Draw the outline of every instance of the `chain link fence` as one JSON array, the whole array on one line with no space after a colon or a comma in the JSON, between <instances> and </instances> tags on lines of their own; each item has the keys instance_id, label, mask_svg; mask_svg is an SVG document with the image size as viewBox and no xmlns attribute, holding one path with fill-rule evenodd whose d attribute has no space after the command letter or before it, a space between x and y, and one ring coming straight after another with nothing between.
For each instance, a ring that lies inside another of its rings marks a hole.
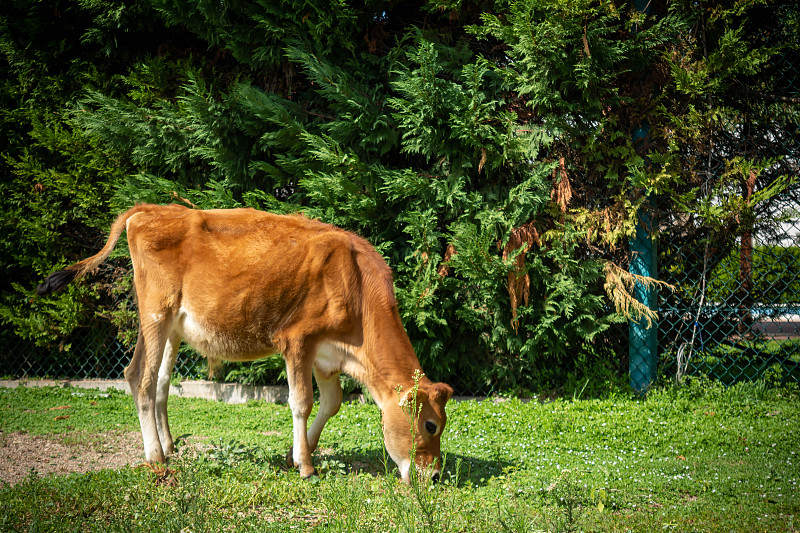
<instances>
[{"instance_id":1,"label":"chain link fence","mask_svg":"<svg viewBox=\"0 0 800 533\"><path fill-rule=\"evenodd\" d=\"M95 327L81 328L58 349L37 346L33 343L7 334L0 336L0 378L29 379L45 378L50 379L104 379L115 380L124 378L124 370L131 359L134 346L124 344L117 339L117 328L109 324ZM183 344L174 371L177 378L190 379L205 379L207 374L207 365L204 358Z\"/></svg>"},{"instance_id":2,"label":"chain link fence","mask_svg":"<svg viewBox=\"0 0 800 533\"><path fill-rule=\"evenodd\" d=\"M707 238L691 246L676 232L661 241L661 258L660 278L672 284L675 291L662 293L659 308L658 338L662 369L679 380L688 375L705 375L728 384L738 381L765 378L775 381L800 381L800 251L797 243L800 226L797 221L781 223L783 238L755 237L747 234L712 244Z\"/></svg>"},{"instance_id":3,"label":"chain link fence","mask_svg":"<svg viewBox=\"0 0 800 533\"><path fill-rule=\"evenodd\" d=\"M662 371L680 380L687 375L704 375L728 384L738 381L765 378L774 382L800 381L800 189L797 182L800 171L800 118L797 105L800 101L800 59L796 53L785 53L774 57L769 74L781 90L780 94L753 93L744 107L731 114L737 118L718 119L711 145L684 155L698 162L695 168L699 181L698 195L707 195L710 206L721 203L724 196L732 196L753 207L752 212L745 209L735 218L726 222L693 215L667 217L661 222L658 257L658 279L672 284L674 291L661 291L659 299L658 349ZM749 170L724 188L723 176L731 174L731 162L738 159L767 161L765 168ZM780 196L758 203L752 201L765 186L787 178L788 185Z\"/></svg>"}]
</instances>

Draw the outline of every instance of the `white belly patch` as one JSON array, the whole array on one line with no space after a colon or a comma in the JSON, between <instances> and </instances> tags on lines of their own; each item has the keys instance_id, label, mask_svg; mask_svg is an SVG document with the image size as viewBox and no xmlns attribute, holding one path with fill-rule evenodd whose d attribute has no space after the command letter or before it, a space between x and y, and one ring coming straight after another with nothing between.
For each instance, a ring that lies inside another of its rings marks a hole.
<instances>
[{"instance_id":1,"label":"white belly patch","mask_svg":"<svg viewBox=\"0 0 800 533\"><path fill-rule=\"evenodd\" d=\"M232 361L240 360L251 360L276 354L273 347L261 341L234 335L230 332L220 331L210 328L201 321L186 307L182 306L179 310L175 325L176 330L186 342L202 354L207 357Z\"/></svg>"}]
</instances>

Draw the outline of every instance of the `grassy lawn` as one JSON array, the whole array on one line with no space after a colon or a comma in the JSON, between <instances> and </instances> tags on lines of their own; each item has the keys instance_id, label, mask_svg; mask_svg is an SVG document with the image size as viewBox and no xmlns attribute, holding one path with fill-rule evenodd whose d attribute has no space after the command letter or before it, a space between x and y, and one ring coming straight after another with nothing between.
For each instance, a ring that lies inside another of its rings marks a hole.
<instances>
[{"instance_id":1,"label":"grassy lawn","mask_svg":"<svg viewBox=\"0 0 800 533\"><path fill-rule=\"evenodd\" d=\"M800 527L800 403L797 393L750 384L731 387L697 383L683 388L656 390L644 401L622 395L601 400L451 402L443 446L446 453L443 484L402 486L383 452L379 412L374 405L348 404L328 423L315 459L321 477L306 482L283 468L283 457L291 442L291 418L288 406L259 403L236 405L177 398L169 400L173 433L182 437L182 453L167 469L129 468L42 478L34 473L16 485L0 485L0 531L594 531L793 531ZM4 435L19 431L94 443L107 431L138 429L132 398L119 393L104 395L96 391L22 388L0 391L0 428ZM48 409L69 404L69 418L57 417Z\"/></svg>"}]
</instances>

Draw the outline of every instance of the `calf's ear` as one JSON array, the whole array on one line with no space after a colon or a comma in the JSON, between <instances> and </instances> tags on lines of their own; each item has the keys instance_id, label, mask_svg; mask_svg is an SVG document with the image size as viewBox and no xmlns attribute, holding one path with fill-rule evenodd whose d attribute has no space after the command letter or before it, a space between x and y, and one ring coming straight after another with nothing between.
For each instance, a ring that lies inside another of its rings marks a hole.
<instances>
[{"instance_id":1,"label":"calf's ear","mask_svg":"<svg viewBox=\"0 0 800 533\"><path fill-rule=\"evenodd\" d=\"M431 399L445 403L453 396L454 392L453 388L447 384L443 383L434 383L431 388Z\"/></svg>"}]
</instances>

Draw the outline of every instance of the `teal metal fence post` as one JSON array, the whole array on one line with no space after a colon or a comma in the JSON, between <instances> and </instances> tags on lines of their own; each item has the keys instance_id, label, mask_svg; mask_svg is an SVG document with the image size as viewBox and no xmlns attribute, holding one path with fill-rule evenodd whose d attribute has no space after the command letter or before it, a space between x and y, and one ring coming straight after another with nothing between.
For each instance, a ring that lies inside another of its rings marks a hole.
<instances>
[{"instance_id":1,"label":"teal metal fence post","mask_svg":"<svg viewBox=\"0 0 800 533\"><path fill-rule=\"evenodd\" d=\"M643 317L638 320L630 320L629 325L629 374L630 384L637 393L644 394L655 379L658 360L657 354L658 340L657 334L658 328L654 321L648 329L648 321ZM637 214L637 222L635 238L630 242L630 258L629 272L636 275L657 278L656 246L652 229L653 221L647 204ZM636 283L634 287L634 298L652 310L656 308L656 292L654 288L650 288L641 283ZM649 124L645 122L632 134L634 146L642 146L649 132ZM634 7L646 14L650 12L650 0L633 0Z\"/></svg>"},{"instance_id":2,"label":"teal metal fence post","mask_svg":"<svg viewBox=\"0 0 800 533\"><path fill-rule=\"evenodd\" d=\"M654 380L657 373L657 367L658 327L655 321L648 327L647 319L643 317L638 320L630 320L629 325L629 374L631 386L637 393L644 394ZM635 238L630 241L630 250L631 256L629 268L630 273L653 278L657 277L656 243L652 235L652 218L647 206L639 210ZM656 307L656 289L637 282L634 287L634 296L636 300L654 311Z\"/></svg>"}]
</instances>

